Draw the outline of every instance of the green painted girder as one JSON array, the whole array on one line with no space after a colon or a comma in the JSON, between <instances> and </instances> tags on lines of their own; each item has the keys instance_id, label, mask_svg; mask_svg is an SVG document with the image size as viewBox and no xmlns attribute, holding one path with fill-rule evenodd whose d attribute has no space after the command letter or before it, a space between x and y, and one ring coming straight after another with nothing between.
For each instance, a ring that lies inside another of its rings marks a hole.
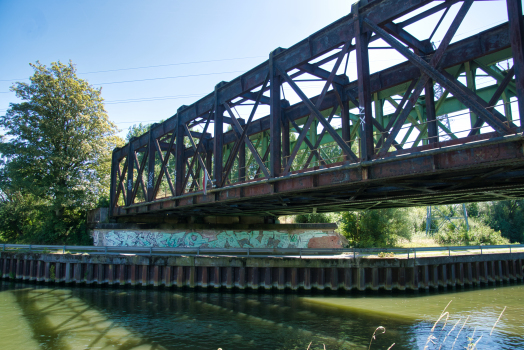
<instances>
[{"instance_id":1,"label":"green painted girder","mask_svg":"<svg viewBox=\"0 0 524 350\"><path fill-rule=\"evenodd\" d=\"M415 129L420 133L412 146L417 146L427 132L425 106L424 96L421 96L417 102L414 109L409 114L405 124L409 128L404 137L401 144L405 143ZM470 69L480 69L499 82L504 78L504 74L495 64L513 57L509 48L481 58L471 62ZM437 116L441 116L469 109L452 96L447 98L448 93L445 91L443 100L436 103ZM408 82L400 84L389 89L383 90L375 94L375 101L384 100L388 101L392 106L396 108L398 104L393 98L395 96L402 96L406 91L411 82ZM360 134L359 119L356 114L350 113L351 129L351 140L354 140ZM491 97L497 88L496 84L475 90L476 92L483 100L488 101ZM269 143L268 137L265 132L261 135L252 135L250 139L257 142L257 148L262 143L262 154L264 154ZM446 71L456 77L466 71L464 64L462 64L446 69ZM516 87L513 80L508 86L505 98L508 99L515 96ZM456 135L440 121L437 121L439 128L445 132L453 139L457 139ZM329 134L325 134L319 146L323 146L336 143ZM393 114L382 114L379 122L383 125L388 123ZM316 136L309 130L307 138L313 143L315 143ZM301 126L305 124L308 116L296 120L297 125ZM310 150L306 143L302 143L298 151ZM328 117L331 112L331 108L321 111L323 116ZM340 111L336 112L334 118L340 118ZM337 128L336 132L342 137L342 130ZM291 140L290 146L292 150L296 142ZM355 105L349 101L349 108L354 109ZM252 162L251 156L246 165L246 166ZM292 132L298 135L297 131L291 128ZM376 133L378 134L378 129L374 128Z\"/></svg>"}]
</instances>

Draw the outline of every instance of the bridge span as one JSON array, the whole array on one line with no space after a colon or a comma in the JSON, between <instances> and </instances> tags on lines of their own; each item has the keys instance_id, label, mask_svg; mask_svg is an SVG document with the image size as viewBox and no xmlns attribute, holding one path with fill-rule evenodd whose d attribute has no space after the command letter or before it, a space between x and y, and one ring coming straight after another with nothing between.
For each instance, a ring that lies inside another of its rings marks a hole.
<instances>
[{"instance_id":1,"label":"bridge span","mask_svg":"<svg viewBox=\"0 0 524 350\"><path fill-rule=\"evenodd\" d=\"M524 197L524 149L521 118L524 113L524 31L521 0L507 0L500 5L507 6L508 22L476 32L465 31L461 23L478 1L379 0L361 1L353 5L351 13L287 49L278 48L270 53L268 60L229 82L220 82L211 93L189 106L181 106L175 115L113 152L111 175L111 217L159 215L187 216L278 215L363 209L430 205L519 198ZM402 58L382 67L377 52ZM445 32L435 46L435 32ZM415 30L422 24L426 26L426 31ZM461 30L469 35L456 37Z\"/></svg>"}]
</instances>

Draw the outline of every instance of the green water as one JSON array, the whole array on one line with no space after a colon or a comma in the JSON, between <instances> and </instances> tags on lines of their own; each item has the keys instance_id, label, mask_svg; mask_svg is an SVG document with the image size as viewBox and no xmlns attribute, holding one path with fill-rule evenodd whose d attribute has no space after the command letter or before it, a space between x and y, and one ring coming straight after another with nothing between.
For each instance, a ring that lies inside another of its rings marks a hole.
<instances>
[{"instance_id":1,"label":"green water","mask_svg":"<svg viewBox=\"0 0 524 350\"><path fill-rule=\"evenodd\" d=\"M384 334L377 334L370 349L386 349L395 342L393 349L423 349L429 336L435 336L428 349L464 349L469 343L476 342L479 349L524 349L524 285L518 284L422 293L313 295L197 292L172 290L92 288L82 287L57 287L0 281L0 349L117 349L121 350L172 349L306 349L311 342L311 349L343 349L367 349L375 328L382 326L387 330ZM448 308L449 316L446 325L443 318L432 334L431 329L450 300ZM490 336L491 329L505 306L507 307Z\"/></svg>"}]
</instances>

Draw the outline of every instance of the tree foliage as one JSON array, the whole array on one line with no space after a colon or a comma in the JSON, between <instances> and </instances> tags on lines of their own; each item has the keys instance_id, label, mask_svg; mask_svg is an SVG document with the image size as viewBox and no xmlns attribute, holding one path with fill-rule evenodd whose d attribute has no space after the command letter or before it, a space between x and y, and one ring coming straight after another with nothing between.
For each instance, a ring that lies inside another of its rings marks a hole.
<instances>
[{"instance_id":1,"label":"tree foliage","mask_svg":"<svg viewBox=\"0 0 524 350\"><path fill-rule=\"evenodd\" d=\"M78 78L74 64L52 63L49 68L38 62L30 65L34 70L29 83L17 82L10 88L22 102L12 103L4 116L0 116L0 122L7 132L0 145L0 152L3 157L0 173L0 189L3 194L1 213L10 213L23 203L44 216L39 223L24 224L27 220L22 218L11 221L11 227L18 226L17 230L8 231L25 241L28 236L38 237L38 241L66 241L72 234L86 209L93 208L100 198L108 195L111 158L111 150L122 142L116 135L116 126L108 120L101 95L101 89L95 89L82 79ZM0 227L0 233L5 236L7 232L4 227Z\"/></svg>"},{"instance_id":2,"label":"tree foliage","mask_svg":"<svg viewBox=\"0 0 524 350\"><path fill-rule=\"evenodd\" d=\"M487 203L481 206L479 213L484 223L488 225L495 230L501 232L502 236L514 243L518 242L523 243L524 241L524 200L508 200L506 201L502 201Z\"/></svg>"},{"instance_id":3,"label":"tree foliage","mask_svg":"<svg viewBox=\"0 0 524 350\"><path fill-rule=\"evenodd\" d=\"M409 239L412 232L409 219L405 209L399 209L392 208L386 209L369 210L358 212L344 212L341 216L341 221L339 225L340 232L345 236L353 247L383 247L394 246L398 239L403 238Z\"/></svg>"},{"instance_id":4,"label":"tree foliage","mask_svg":"<svg viewBox=\"0 0 524 350\"><path fill-rule=\"evenodd\" d=\"M329 213L311 213L309 214L302 214L296 215L294 219L295 223L331 223L335 221L336 219L334 221L334 216Z\"/></svg>"},{"instance_id":5,"label":"tree foliage","mask_svg":"<svg viewBox=\"0 0 524 350\"><path fill-rule=\"evenodd\" d=\"M435 235L435 241L441 245L497 245L508 244L509 240L501 236L501 231L496 231L487 225L479 221L470 219L469 222L469 229L463 224L456 227L450 224L446 225Z\"/></svg>"}]
</instances>

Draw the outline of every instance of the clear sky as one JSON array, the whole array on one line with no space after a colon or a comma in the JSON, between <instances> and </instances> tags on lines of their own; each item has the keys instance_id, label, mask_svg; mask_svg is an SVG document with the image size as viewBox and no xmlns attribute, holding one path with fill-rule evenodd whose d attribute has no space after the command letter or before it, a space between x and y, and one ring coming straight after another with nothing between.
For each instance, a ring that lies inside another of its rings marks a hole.
<instances>
[{"instance_id":1,"label":"clear sky","mask_svg":"<svg viewBox=\"0 0 524 350\"><path fill-rule=\"evenodd\" d=\"M36 1L16 1L0 0L0 40L2 51L0 58L0 114L4 114L10 102L18 102L13 93L7 93L12 82L26 79L33 73L28 63L38 61L47 65L53 61L72 62L77 65L78 75L96 86L102 86L109 118L115 122L124 136L128 127L135 123L150 123L173 116L180 105L189 105L212 91L218 82L230 80L267 59L269 52L278 47L289 47L350 12L352 0L339 0L191 1L64 1L58 0ZM475 3L457 34L458 39L507 21L505 1ZM385 66L398 63L402 60L391 50L382 51L374 50L372 70L381 69ZM415 36L424 35L433 28L423 24L408 28ZM445 27L435 37L436 41L444 34ZM449 15L457 10L459 5L455 5ZM350 66L350 79L355 78Z\"/></svg>"}]
</instances>

